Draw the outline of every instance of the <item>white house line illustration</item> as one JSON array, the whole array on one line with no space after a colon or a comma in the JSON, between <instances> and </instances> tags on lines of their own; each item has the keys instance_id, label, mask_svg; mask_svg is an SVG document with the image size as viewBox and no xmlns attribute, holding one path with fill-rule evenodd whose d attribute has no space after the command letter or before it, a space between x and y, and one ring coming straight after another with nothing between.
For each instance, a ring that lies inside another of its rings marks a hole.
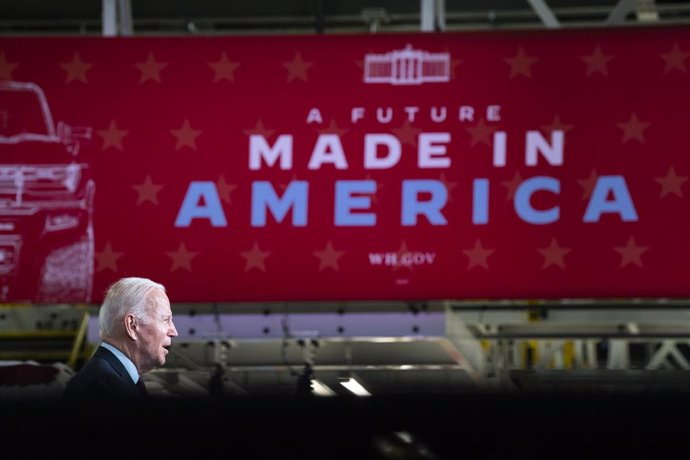
<instances>
[{"instance_id":1,"label":"white house line illustration","mask_svg":"<svg viewBox=\"0 0 690 460\"><path fill-rule=\"evenodd\" d=\"M364 83L386 83L394 85L419 85L425 83L446 82L450 81L450 54L446 52L440 53L433 53L414 49L408 44L404 49L396 50L381 54L372 53L365 55L364 70Z\"/></svg>"}]
</instances>

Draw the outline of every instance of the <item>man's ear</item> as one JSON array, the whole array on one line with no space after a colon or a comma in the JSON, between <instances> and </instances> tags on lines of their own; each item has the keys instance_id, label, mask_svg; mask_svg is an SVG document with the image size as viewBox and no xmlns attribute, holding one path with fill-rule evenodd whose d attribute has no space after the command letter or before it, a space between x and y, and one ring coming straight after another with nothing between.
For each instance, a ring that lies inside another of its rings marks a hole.
<instances>
[{"instance_id":1,"label":"man's ear","mask_svg":"<svg viewBox=\"0 0 690 460\"><path fill-rule=\"evenodd\" d=\"M136 341L138 336L138 325L136 317L132 314L127 314L124 319L125 326L125 330L127 335L131 340Z\"/></svg>"}]
</instances>

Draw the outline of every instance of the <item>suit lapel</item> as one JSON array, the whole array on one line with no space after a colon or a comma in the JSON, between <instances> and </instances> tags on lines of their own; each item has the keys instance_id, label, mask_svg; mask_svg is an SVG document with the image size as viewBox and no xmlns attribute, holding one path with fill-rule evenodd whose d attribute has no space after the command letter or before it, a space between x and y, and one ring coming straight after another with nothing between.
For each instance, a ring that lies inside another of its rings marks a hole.
<instances>
[{"instance_id":1,"label":"suit lapel","mask_svg":"<svg viewBox=\"0 0 690 460\"><path fill-rule=\"evenodd\" d=\"M130 375L122 363L111 351L104 347L99 346L94 354L94 357L104 359L123 380L125 379L133 384L135 384Z\"/></svg>"}]
</instances>

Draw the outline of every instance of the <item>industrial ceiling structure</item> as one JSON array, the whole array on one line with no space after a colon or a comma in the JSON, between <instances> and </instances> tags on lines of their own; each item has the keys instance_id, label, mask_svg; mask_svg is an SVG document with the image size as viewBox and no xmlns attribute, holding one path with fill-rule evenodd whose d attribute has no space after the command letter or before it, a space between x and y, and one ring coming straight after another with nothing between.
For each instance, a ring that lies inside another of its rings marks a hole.
<instances>
[{"instance_id":1,"label":"industrial ceiling structure","mask_svg":"<svg viewBox=\"0 0 690 460\"><path fill-rule=\"evenodd\" d=\"M466 30L490 30L524 28L588 27L642 24L677 24L690 22L690 3L674 0L523 0L403 0L399 1L383 0L294 0L290 1L260 0L241 2L217 0L72 0L68 2L54 2L43 0L26 0L21 2L1 0L0 34L112 34L123 35L172 34L279 34L404 32L423 30L449 31Z\"/></svg>"},{"instance_id":2,"label":"industrial ceiling structure","mask_svg":"<svg viewBox=\"0 0 690 460\"><path fill-rule=\"evenodd\" d=\"M687 387L690 364L690 302L664 299L574 300L544 301L537 299L494 301L299 303L173 305L179 337L175 340L166 366L145 376L150 390L161 395L206 395L215 391L230 394L293 394L318 381L338 395L346 391L340 384L351 377L358 378L371 394L460 393L497 389L516 390L609 389L613 391ZM198 0L74 0L66 3L43 0L0 0L0 35L182 35L319 34L562 28L566 27L659 26L690 23L690 2L656 0L528 0L522 1L414 0L396 1L256 0L249 2ZM46 363L61 361L77 367L97 343L97 308L62 305L24 306L0 305L0 355L3 360Z\"/></svg>"}]
</instances>

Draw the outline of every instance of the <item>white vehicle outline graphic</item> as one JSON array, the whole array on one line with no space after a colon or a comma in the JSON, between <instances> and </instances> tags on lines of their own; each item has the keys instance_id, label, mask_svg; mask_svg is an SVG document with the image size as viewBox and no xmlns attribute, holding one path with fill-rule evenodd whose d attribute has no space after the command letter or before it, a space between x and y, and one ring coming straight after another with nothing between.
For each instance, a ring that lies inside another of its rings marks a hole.
<instances>
[{"instance_id":1,"label":"white vehicle outline graphic","mask_svg":"<svg viewBox=\"0 0 690 460\"><path fill-rule=\"evenodd\" d=\"M89 302L91 298L94 264L94 242L93 219L95 183L89 176L89 164L76 162L82 142L91 139L93 129L86 127L74 128L61 121L55 126L45 94L39 86L30 82L0 81L0 302L17 301L44 302Z\"/></svg>"}]
</instances>

